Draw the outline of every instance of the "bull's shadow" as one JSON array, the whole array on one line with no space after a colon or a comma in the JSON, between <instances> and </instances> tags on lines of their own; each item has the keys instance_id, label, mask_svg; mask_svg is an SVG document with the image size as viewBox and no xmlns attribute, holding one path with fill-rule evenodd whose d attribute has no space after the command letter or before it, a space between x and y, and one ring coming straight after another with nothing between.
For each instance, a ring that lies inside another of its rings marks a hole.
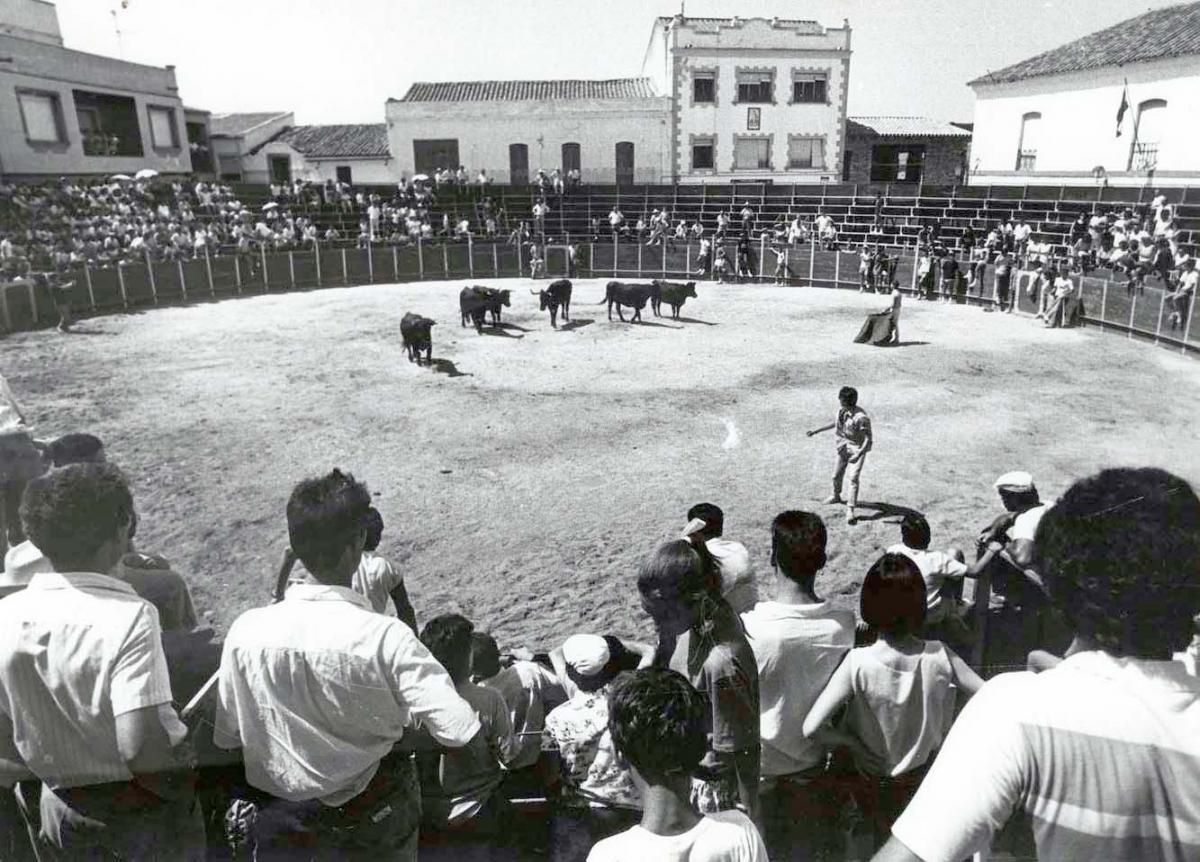
<instances>
[{"instance_id":1,"label":"bull's shadow","mask_svg":"<svg viewBox=\"0 0 1200 862\"><path fill-rule=\"evenodd\" d=\"M647 320L643 319L635 321L627 319L625 323L640 326L671 329L682 329L685 327L679 326L673 326L666 323L662 323L651 320Z\"/></svg>"},{"instance_id":2,"label":"bull's shadow","mask_svg":"<svg viewBox=\"0 0 1200 862\"><path fill-rule=\"evenodd\" d=\"M501 324L493 326L485 326L480 333L480 335L513 339L521 339L525 337L524 333L528 331L510 324ZM509 328L519 330L520 334L515 334L509 331Z\"/></svg>"},{"instance_id":3,"label":"bull's shadow","mask_svg":"<svg viewBox=\"0 0 1200 862\"><path fill-rule=\"evenodd\" d=\"M557 331L566 332L585 327L595 322L594 319L586 318L581 319L575 319L562 323L558 326Z\"/></svg>"},{"instance_id":4,"label":"bull's shadow","mask_svg":"<svg viewBox=\"0 0 1200 862\"><path fill-rule=\"evenodd\" d=\"M442 373L452 378L466 376L473 376L473 374L461 372L452 360L441 358L433 358L430 364L431 369L436 373Z\"/></svg>"},{"instance_id":5,"label":"bull's shadow","mask_svg":"<svg viewBox=\"0 0 1200 862\"><path fill-rule=\"evenodd\" d=\"M673 319L678 322L698 324L708 326L718 326L719 324L715 322L707 321L694 318L680 316L680 317Z\"/></svg>"},{"instance_id":6,"label":"bull's shadow","mask_svg":"<svg viewBox=\"0 0 1200 862\"><path fill-rule=\"evenodd\" d=\"M529 329L510 322L501 322L497 324L494 324L494 328L499 328L504 330L515 331L523 333L529 332Z\"/></svg>"}]
</instances>

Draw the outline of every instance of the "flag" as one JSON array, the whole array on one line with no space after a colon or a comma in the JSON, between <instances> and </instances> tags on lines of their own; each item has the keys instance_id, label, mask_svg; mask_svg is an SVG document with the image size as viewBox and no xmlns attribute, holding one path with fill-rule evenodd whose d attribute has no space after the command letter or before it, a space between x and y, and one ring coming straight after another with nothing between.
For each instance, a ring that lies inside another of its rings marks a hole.
<instances>
[{"instance_id":1,"label":"flag","mask_svg":"<svg viewBox=\"0 0 1200 862\"><path fill-rule=\"evenodd\" d=\"M1121 102L1119 106L1116 118L1116 137L1120 137L1122 133L1123 118L1129 107L1128 96L1127 92L1128 88L1126 79L1122 95Z\"/></svg>"}]
</instances>

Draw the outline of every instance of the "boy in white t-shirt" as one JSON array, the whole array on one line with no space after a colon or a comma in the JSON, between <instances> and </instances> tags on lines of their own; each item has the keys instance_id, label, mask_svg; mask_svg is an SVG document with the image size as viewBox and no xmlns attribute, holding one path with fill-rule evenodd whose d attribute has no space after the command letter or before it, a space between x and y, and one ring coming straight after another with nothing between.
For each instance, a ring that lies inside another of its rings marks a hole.
<instances>
[{"instance_id":1,"label":"boy in white t-shirt","mask_svg":"<svg viewBox=\"0 0 1200 862\"><path fill-rule=\"evenodd\" d=\"M643 798L642 823L594 845L587 858L591 862L767 862L767 852L754 824L742 812L734 810L700 817L689 802L692 772L697 768L708 746L704 725L707 705L685 677L669 669L653 668L638 671L615 690L610 699L609 728L615 747L630 767L634 782Z\"/></svg>"}]
</instances>

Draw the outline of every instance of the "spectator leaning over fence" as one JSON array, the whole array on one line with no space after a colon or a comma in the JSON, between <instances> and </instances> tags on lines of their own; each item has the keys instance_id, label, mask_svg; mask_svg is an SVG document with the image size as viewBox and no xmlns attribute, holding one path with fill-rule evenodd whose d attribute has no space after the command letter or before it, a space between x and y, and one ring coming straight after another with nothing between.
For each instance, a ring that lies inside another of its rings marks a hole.
<instances>
[{"instance_id":1,"label":"spectator leaning over fence","mask_svg":"<svg viewBox=\"0 0 1200 862\"><path fill-rule=\"evenodd\" d=\"M1159 469L1111 469L1075 483L1043 519L1037 533L1038 552L1050 601L1067 619L1074 638L1061 663L1042 673L1006 673L989 681L961 714L915 798L894 826L892 838L874 862L952 862L988 848L994 835L1018 809L1030 819L1039 859L1080 862L1103 859L1180 860L1200 858L1200 840L1193 812L1200 772L1200 681L1170 656L1192 636L1192 616L1200 603L1200 500L1184 480Z\"/></svg>"},{"instance_id":2,"label":"spectator leaning over fence","mask_svg":"<svg viewBox=\"0 0 1200 862\"><path fill-rule=\"evenodd\" d=\"M994 270L995 276L993 297L996 310L1012 313L1014 306L1011 287L1012 287L1013 259L1009 253L1001 251L996 254L994 262Z\"/></svg>"},{"instance_id":3,"label":"spectator leaning over fence","mask_svg":"<svg viewBox=\"0 0 1200 862\"><path fill-rule=\"evenodd\" d=\"M350 475L337 471L297 484L286 506L290 544L316 582L291 585L281 603L242 614L229 629L222 656L213 742L222 748L242 748L247 783L266 795L257 820L259 852L287 853L303 846L305 853L389 855L393 859L416 860L419 790L411 752L418 747L463 747L481 731L473 708L458 695L449 676L403 621L373 612L366 598L350 589L366 537L364 522L371 504L370 492Z\"/></svg>"}]
</instances>

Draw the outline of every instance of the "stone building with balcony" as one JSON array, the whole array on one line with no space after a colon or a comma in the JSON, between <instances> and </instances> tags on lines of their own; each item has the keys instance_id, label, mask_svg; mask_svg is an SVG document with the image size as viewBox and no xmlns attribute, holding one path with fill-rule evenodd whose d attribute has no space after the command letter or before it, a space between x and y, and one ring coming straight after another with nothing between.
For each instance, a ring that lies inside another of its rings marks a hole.
<instances>
[{"instance_id":1,"label":"stone building with balcony","mask_svg":"<svg viewBox=\"0 0 1200 862\"><path fill-rule=\"evenodd\" d=\"M1095 182L1116 186L1174 186L1200 184L1200 13L1200 2L1190 2L1149 12L970 81L976 96L970 182L981 185L1066 185Z\"/></svg>"},{"instance_id":2,"label":"stone building with balcony","mask_svg":"<svg viewBox=\"0 0 1200 862\"><path fill-rule=\"evenodd\" d=\"M173 66L159 68L73 50L64 46L55 6L43 0L0 0L0 174L9 179L35 179L48 176L130 174L147 167L165 174L187 174L193 169L185 116Z\"/></svg>"},{"instance_id":3,"label":"stone building with balcony","mask_svg":"<svg viewBox=\"0 0 1200 862\"><path fill-rule=\"evenodd\" d=\"M639 77L608 80L560 80L415 83L402 98L387 101L386 116L391 152L399 171L406 176L465 165L473 179L482 168L498 183L524 184L539 170L579 171L582 182L613 184L725 182L742 179L796 183L837 181L844 151L850 44L850 26L830 29L811 21L751 18L689 18L678 16L655 19Z\"/></svg>"}]
</instances>

